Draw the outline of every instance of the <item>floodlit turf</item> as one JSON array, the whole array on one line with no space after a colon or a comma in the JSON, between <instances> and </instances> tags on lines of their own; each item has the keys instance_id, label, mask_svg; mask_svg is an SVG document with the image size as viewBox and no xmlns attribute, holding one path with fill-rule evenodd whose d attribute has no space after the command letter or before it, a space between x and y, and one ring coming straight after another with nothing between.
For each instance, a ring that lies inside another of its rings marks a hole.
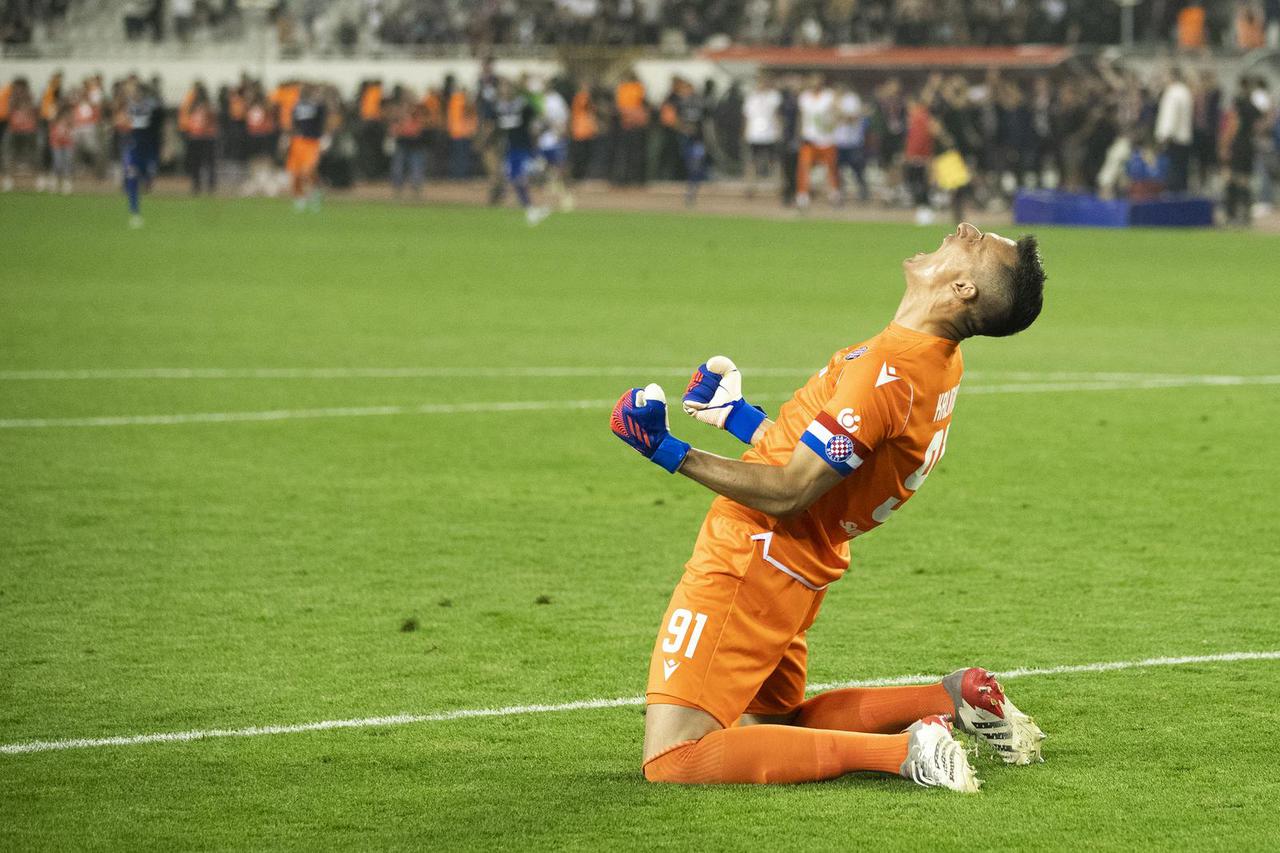
<instances>
[{"instance_id":1,"label":"floodlit turf","mask_svg":"<svg viewBox=\"0 0 1280 853\"><path fill-rule=\"evenodd\" d=\"M937 244L943 228L590 213L556 216L532 231L511 211L332 204L319 214L294 215L284 202L146 200L147 228L128 232L120 199L0 197L0 615L0 744L273 724L630 696L641 693L650 645L709 496L646 463L607 432L608 400L654 378L679 391L682 370L719 351L743 365L748 396L776 404L836 349L881 329L900 294L899 259ZM855 545L852 573L833 588L810 640L814 682L946 671L973 662L997 669L1280 649L1280 540L1276 532L1280 385L1134 389L1132 376L1090 391L1096 373L1279 375L1280 240L1252 234L1043 230L1050 282L1044 318L1023 337L965 343L968 369L945 459L907 511ZM640 708L624 707L231 739L0 755L0 848L327 848L828 849L1259 848L1273 844L1280 775L1273 748L1280 661L1248 661L1013 679L1008 692L1050 732L1044 765L1014 769L982 762L983 793L969 798L866 775L804 787L683 789L649 786L639 779ZM447 411L160 425L38 426L17 421L487 403L546 402L540 411ZM18 379L21 370L222 367L234 378ZM455 368L455 373L406 377L242 377L241 368ZM678 435L729 453L734 442L678 416ZM519 375L537 367L617 368L616 375Z\"/></svg>"}]
</instances>

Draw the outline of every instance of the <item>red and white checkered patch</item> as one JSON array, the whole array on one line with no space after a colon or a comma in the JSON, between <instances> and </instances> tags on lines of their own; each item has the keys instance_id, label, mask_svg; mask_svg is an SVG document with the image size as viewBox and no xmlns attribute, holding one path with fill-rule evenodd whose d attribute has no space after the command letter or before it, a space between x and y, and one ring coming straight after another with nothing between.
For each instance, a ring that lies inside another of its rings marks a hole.
<instances>
[{"instance_id":1,"label":"red and white checkered patch","mask_svg":"<svg viewBox=\"0 0 1280 853\"><path fill-rule=\"evenodd\" d=\"M831 460L837 462L843 462L849 459L854 453L854 443L848 436L841 434L834 434L825 444L825 454Z\"/></svg>"}]
</instances>

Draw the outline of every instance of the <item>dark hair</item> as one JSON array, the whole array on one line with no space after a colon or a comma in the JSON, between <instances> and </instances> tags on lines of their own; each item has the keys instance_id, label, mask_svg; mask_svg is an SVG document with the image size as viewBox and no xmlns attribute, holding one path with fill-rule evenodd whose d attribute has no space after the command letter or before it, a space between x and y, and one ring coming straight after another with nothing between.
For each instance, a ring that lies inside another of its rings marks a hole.
<instances>
[{"instance_id":1,"label":"dark hair","mask_svg":"<svg viewBox=\"0 0 1280 853\"><path fill-rule=\"evenodd\" d=\"M1013 335L1029 327L1041 313L1043 302L1043 289L1046 278L1036 237L1032 235L1024 235L1018 239L1016 246L1017 258L1015 265L1008 271L1005 288L1009 298L1009 306L1003 317L988 320L979 334L998 337Z\"/></svg>"}]
</instances>

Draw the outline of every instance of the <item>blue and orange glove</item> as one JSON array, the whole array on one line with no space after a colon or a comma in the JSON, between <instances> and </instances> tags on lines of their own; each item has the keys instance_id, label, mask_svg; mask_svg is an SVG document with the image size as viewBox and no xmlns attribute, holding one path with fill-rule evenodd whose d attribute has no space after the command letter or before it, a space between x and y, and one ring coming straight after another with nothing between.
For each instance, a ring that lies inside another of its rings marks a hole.
<instances>
[{"instance_id":1,"label":"blue and orange glove","mask_svg":"<svg viewBox=\"0 0 1280 853\"><path fill-rule=\"evenodd\" d=\"M665 395L661 387L656 384L650 384L643 389L634 388L625 392L614 407L611 417L611 429L615 435L652 461L671 473L677 470L690 449L690 445L670 435Z\"/></svg>"},{"instance_id":2,"label":"blue and orange glove","mask_svg":"<svg viewBox=\"0 0 1280 853\"><path fill-rule=\"evenodd\" d=\"M741 388L741 375L732 360L724 356L714 356L695 371L683 397L683 408L686 413L705 423L727 431L744 443L749 444L757 429L767 416L763 410L748 403L743 399Z\"/></svg>"}]
</instances>

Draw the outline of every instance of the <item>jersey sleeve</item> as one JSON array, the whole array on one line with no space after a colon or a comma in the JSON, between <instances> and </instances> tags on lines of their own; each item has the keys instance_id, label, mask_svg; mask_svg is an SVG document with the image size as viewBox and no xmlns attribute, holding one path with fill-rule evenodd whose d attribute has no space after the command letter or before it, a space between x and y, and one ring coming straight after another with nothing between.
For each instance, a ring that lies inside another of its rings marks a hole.
<instances>
[{"instance_id":1,"label":"jersey sleeve","mask_svg":"<svg viewBox=\"0 0 1280 853\"><path fill-rule=\"evenodd\" d=\"M914 396L910 380L885 361L871 358L873 352L864 357L844 365L832 396L801 435L800 442L843 476L851 474L885 441L901 434L906 426Z\"/></svg>"}]
</instances>

